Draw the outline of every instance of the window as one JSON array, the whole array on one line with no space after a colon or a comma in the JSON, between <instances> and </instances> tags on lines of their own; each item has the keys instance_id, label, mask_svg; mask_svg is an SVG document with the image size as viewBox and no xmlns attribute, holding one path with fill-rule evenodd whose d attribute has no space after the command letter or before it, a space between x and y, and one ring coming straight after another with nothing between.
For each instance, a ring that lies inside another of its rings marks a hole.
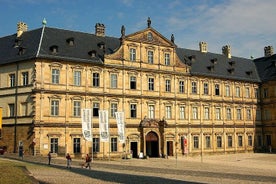
<instances>
[{"instance_id":1,"label":"window","mask_svg":"<svg viewBox=\"0 0 276 184\"><path fill-rule=\"evenodd\" d=\"M76 117L80 117L81 115L81 102L79 101L74 101L73 104L73 116Z\"/></svg>"},{"instance_id":2,"label":"window","mask_svg":"<svg viewBox=\"0 0 276 184\"><path fill-rule=\"evenodd\" d=\"M196 107L192 107L192 118L194 119L198 119L198 108Z\"/></svg>"},{"instance_id":3,"label":"window","mask_svg":"<svg viewBox=\"0 0 276 184\"><path fill-rule=\"evenodd\" d=\"M15 74L11 74L9 75L10 81L10 87L14 87L16 83Z\"/></svg>"},{"instance_id":4,"label":"window","mask_svg":"<svg viewBox=\"0 0 276 184\"><path fill-rule=\"evenodd\" d=\"M248 146L253 146L253 142L252 135L248 135Z\"/></svg>"},{"instance_id":5,"label":"window","mask_svg":"<svg viewBox=\"0 0 276 184\"><path fill-rule=\"evenodd\" d=\"M215 84L215 95L218 96L220 95L220 89L218 84Z\"/></svg>"},{"instance_id":6,"label":"window","mask_svg":"<svg viewBox=\"0 0 276 184\"><path fill-rule=\"evenodd\" d=\"M237 120L241 120L242 119L241 114L241 109L237 109Z\"/></svg>"},{"instance_id":7,"label":"window","mask_svg":"<svg viewBox=\"0 0 276 184\"><path fill-rule=\"evenodd\" d=\"M154 78L149 78L148 81L148 87L149 91L154 91Z\"/></svg>"},{"instance_id":8,"label":"window","mask_svg":"<svg viewBox=\"0 0 276 184\"><path fill-rule=\"evenodd\" d=\"M59 114L59 101L57 100L52 100L51 103L51 115L54 116L58 116Z\"/></svg>"},{"instance_id":9,"label":"window","mask_svg":"<svg viewBox=\"0 0 276 184\"><path fill-rule=\"evenodd\" d=\"M166 92L170 92L171 90L171 80L166 80L165 83L165 88Z\"/></svg>"},{"instance_id":10,"label":"window","mask_svg":"<svg viewBox=\"0 0 276 184\"><path fill-rule=\"evenodd\" d=\"M240 134L238 137L238 146L241 147L243 146L243 138Z\"/></svg>"},{"instance_id":11,"label":"window","mask_svg":"<svg viewBox=\"0 0 276 184\"><path fill-rule=\"evenodd\" d=\"M262 110L258 109L256 111L256 120L259 121L261 120L261 111Z\"/></svg>"},{"instance_id":12,"label":"window","mask_svg":"<svg viewBox=\"0 0 276 184\"><path fill-rule=\"evenodd\" d=\"M194 141L194 149L198 149L199 147L199 137L197 136L195 136L193 137Z\"/></svg>"},{"instance_id":13,"label":"window","mask_svg":"<svg viewBox=\"0 0 276 184\"><path fill-rule=\"evenodd\" d=\"M111 108L110 113L111 111L111 117L115 118L116 116L115 117L115 112L117 112L117 103L111 103Z\"/></svg>"},{"instance_id":14,"label":"window","mask_svg":"<svg viewBox=\"0 0 276 184\"><path fill-rule=\"evenodd\" d=\"M180 112L179 117L181 119L185 119L185 107L184 106L180 106L179 109L179 114Z\"/></svg>"},{"instance_id":15,"label":"window","mask_svg":"<svg viewBox=\"0 0 276 184\"><path fill-rule=\"evenodd\" d=\"M257 146L260 146L258 147L262 146L262 137L263 136L259 135L257 137Z\"/></svg>"},{"instance_id":16,"label":"window","mask_svg":"<svg viewBox=\"0 0 276 184\"><path fill-rule=\"evenodd\" d=\"M221 118L221 109L220 108L216 108L215 111L216 116L216 120L220 120Z\"/></svg>"},{"instance_id":17,"label":"window","mask_svg":"<svg viewBox=\"0 0 276 184\"><path fill-rule=\"evenodd\" d=\"M14 117L15 115L15 104L9 104L9 115L10 117Z\"/></svg>"},{"instance_id":18,"label":"window","mask_svg":"<svg viewBox=\"0 0 276 184\"><path fill-rule=\"evenodd\" d=\"M59 69L52 69L52 83L55 84L59 84L59 81L60 73Z\"/></svg>"},{"instance_id":19,"label":"window","mask_svg":"<svg viewBox=\"0 0 276 184\"><path fill-rule=\"evenodd\" d=\"M81 71L74 71L74 85L76 86L80 86L81 84Z\"/></svg>"},{"instance_id":20,"label":"window","mask_svg":"<svg viewBox=\"0 0 276 184\"><path fill-rule=\"evenodd\" d=\"M148 117L150 118L154 118L155 116L155 112L154 114L155 108L154 110L154 105L149 105L148 110Z\"/></svg>"},{"instance_id":21,"label":"window","mask_svg":"<svg viewBox=\"0 0 276 184\"><path fill-rule=\"evenodd\" d=\"M205 148L211 148L211 141L210 136L205 136Z\"/></svg>"},{"instance_id":22,"label":"window","mask_svg":"<svg viewBox=\"0 0 276 184\"><path fill-rule=\"evenodd\" d=\"M135 76L131 76L130 79L130 89L136 89L136 77Z\"/></svg>"},{"instance_id":23,"label":"window","mask_svg":"<svg viewBox=\"0 0 276 184\"><path fill-rule=\"evenodd\" d=\"M195 94L197 93L197 82L192 82L192 93Z\"/></svg>"},{"instance_id":24,"label":"window","mask_svg":"<svg viewBox=\"0 0 276 184\"><path fill-rule=\"evenodd\" d=\"M93 117L99 117L99 103L95 102L93 104Z\"/></svg>"},{"instance_id":25,"label":"window","mask_svg":"<svg viewBox=\"0 0 276 184\"><path fill-rule=\"evenodd\" d=\"M136 118L137 116L137 109L136 104L130 104L130 114L131 118Z\"/></svg>"},{"instance_id":26,"label":"window","mask_svg":"<svg viewBox=\"0 0 276 184\"><path fill-rule=\"evenodd\" d=\"M236 97L240 97L240 87L236 87Z\"/></svg>"},{"instance_id":27,"label":"window","mask_svg":"<svg viewBox=\"0 0 276 184\"><path fill-rule=\"evenodd\" d=\"M179 81L179 93L184 93L185 92L184 87L184 81Z\"/></svg>"},{"instance_id":28,"label":"window","mask_svg":"<svg viewBox=\"0 0 276 184\"><path fill-rule=\"evenodd\" d=\"M245 97L248 98L250 97L250 91L249 87L246 87L245 90Z\"/></svg>"},{"instance_id":29,"label":"window","mask_svg":"<svg viewBox=\"0 0 276 184\"><path fill-rule=\"evenodd\" d=\"M255 98L259 99L259 89L257 88L255 88L255 94L254 92Z\"/></svg>"},{"instance_id":30,"label":"window","mask_svg":"<svg viewBox=\"0 0 276 184\"><path fill-rule=\"evenodd\" d=\"M100 151L100 142L99 138L93 138L93 153L101 152Z\"/></svg>"},{"instance_id":31,"label":"window","mask_svg":"<svg viewBox=\"0 0 276 184\"><path fill-rule=\"evenodd\" d=\"M22 72L22 85L24 86L28 85L29 81L28 83L28 72Z\"/></svg>"},{"instance_id":32,"label":"window","mask_svg":"<svg viewBox=\"0 0 276 184\"><path fill-rule=\"evenodd\" d=\"M111 74L111 81L110 79L111 85L110 83L111 88L117 88L117 74Z\"/></svg>"},{"instance_id":33,"label":"window","mask_svg":"<svg viewBox=\"0 0 276 184\"><path fill-rule=\"evenodd\" d=\"M51 138L50 141L50 149L51 153L58 153L58 138Z\"/></svg>"},{"instance_id":34,"label":"window","mask_svg":"<svg viewBox=\"0 0 276 184\"><path fill-rule=\"evenodd\" d=\"M166 119L171 119L172 117L171 106L167 106L165 107L166 111Z\"/></svg>"},{"instance_id":35,"label":"window","mask_svg":"<svg viewBox=\"0 0 276 184\"><path fill-rule=\"evenodd\" d=\"M204 107L204 119L207 120L209 119L209 107Z\"/></svg>"},{"instance_id":36,"label":"window","mask_svg":"<svg viewBox=\"0 0 276 184\"><path fill-rule=\"evenodd\" d=\"M204 87L203 89L204 91L203 90L204 95L208 95L209 94L209 90L208 83L204 83L203 86Z\"/></svg>"},{"instance_id":37,"label":"window","mask_svg":"<svg viewBox=\"0 0 276 184\"><path fill-rule=\"evenodd\" d=\"M227 120L231 120L232 118L231 108L227 108L226 111L226 118Z\"/></svg>"},{"instance_id":38,"label":"window","mask_svg":"<svg viewBox=\"0 0 276 184\"><path fill-rule=\"evenodd\" d=\"M115 137L111 138L111 152L117 152L117 138L113 138Z\"/></svg>"},{"instance_id":39,"label":"window","mask_svg":"<svg viewBox=\"0 0 276 184\"><path fill-rule=\"evenodd\" d=\"M73 152L76 153L80 153L81 152L80 148L81 150L80 139L81 138L74 138L73 141Z\"/></svg>"},{"instance_id":40,"label":"window","mask_svg":"<svg viewBox=\"0 0 276 184\"><path fill-rule=\"evenodd\" d=\"M130 48L130 61L136 61L136 49L132 48Z\"/></svg>"},{"instance_id":41,"label":"window","mask_svg":"<svg viewBox=\"0 0 276 184\"><path fill-rule=\"evenodd\" d=\"M170 54L169 53L165 53L165 65L168 66L170 65Z\"/></svg>"},{"instance_id":42,"label":"window","mask_svg":"<svg viewBox=\"0 0 276 184\"><path fill-rule=\"evenodd\" d=\"M230 87L231 86L227 85L225 87L225 96L228 97L230 96Z\"/></svg>"},{"instance_id":43,"label":"window","mask_svg":"<svg viewBox=\"0 0 276 184\"><path fill-rule=\"evenodd\" d=\"M230 149L233 145L231 144L233 143L232 139L232 135L228 135L227 140L228 138L228 146Z\"/></svg>"},{"instance_id":44,"label":"window","mask_svg":"<svg viewBox=\"0 0 276 184\"><path fill-rule=\"evenodd\" d=\"M246 109L246 114L247 120L251 120L252 118L251 113L251 109Z\"/></svg>"},{"instance_id":45,"label":"window","mask_svg":"<svg viewBox=\"0 0 276 184\"><path fill-rule=\"evenodd\" d=\"M221 136L217 136L217 148L221 148L222 146L222 137Z\"/></svg>"},{"instance_id":46,"label":"window","mask_svg":"<svg viewBox=\"0 0 276 184\"><path fill-rule=\"evenodd\" d=\"M98 73L93 73L93 85L92 83L93 87L99 87L100 85L100 74Z\"/></svg>"},{"instance_id":47,"label":"window","mask_svg":"<svg viewBox=\"0 0 276 184\"><path fill-rule=\"evenodd\" d=\"M263 98L268 98L268 88L264 88L263 91Z\"/></svg>"},{"instance_id":48,"label":"window","mask_svg":"<svg viewBox=\"0 0 276 184\"><path fill-rule=\"evenodd\" d=\"M148 62L149 64L153 64L154 60L153 62L153 51L148 51Z\"/></svg>"}]
</instances>

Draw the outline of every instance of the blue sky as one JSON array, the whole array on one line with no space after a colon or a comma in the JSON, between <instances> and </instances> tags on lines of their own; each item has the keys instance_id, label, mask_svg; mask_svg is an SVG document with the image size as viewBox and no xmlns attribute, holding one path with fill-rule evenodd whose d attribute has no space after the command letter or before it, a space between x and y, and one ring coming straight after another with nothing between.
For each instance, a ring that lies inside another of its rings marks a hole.
<instances>
[{"instance_id":1,"label":"blue sky","mask_svg":"<svg viewBox=\"0 0 276 184\"><path fill-rule=\"evenodd\" d=\"M276 13L276 0L0 0L0 37L16 33L16 24L20 21L27 23L29 30L35 29L41 27L43 18L47 19L47 26L84 32L94 33L94 27L96 23L103 23L106 28L106 35L110 36L119 37L121 25L125 25L127 35L146 28L147 24L147 18L150 17L152 22L151 26L168 39L174 33L175 41L178 47L199 50L198 42L203 41L208 42L208 52L221 53L222 46L227 45L231 45L232 55L236 56L250 58L250 56L261 57L264 55L264 47L269 45L273 46L276 52L276 25L275 21Z\"/></svg>"}]
</instances>

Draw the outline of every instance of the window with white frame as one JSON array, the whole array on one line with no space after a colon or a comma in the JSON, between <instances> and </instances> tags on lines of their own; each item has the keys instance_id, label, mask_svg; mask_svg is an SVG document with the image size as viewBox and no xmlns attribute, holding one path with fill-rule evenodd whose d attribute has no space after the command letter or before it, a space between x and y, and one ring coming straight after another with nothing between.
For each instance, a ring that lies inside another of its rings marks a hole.
<instances>
[{"instance_id":1,"label":"window with white frame","mask_svg":"<svg viewBox=\"0 0 276 184\"><path fill-rule=\"evenodd\" d=\"M137 116L137 105L135 104L130 104L130 117L132 118L136 118Z\"/></svg>"},{"instance_id":2,"label":"window with white frame","mask_svg":"<svg viewBox=\"0 0 276 184\"><path fill-rule=\"evenodd\" d=\"M243 136L242 135L238 135L238 146L241 147L243 146Z\"/></svg>"},{"instance_id":3,"label":"window with white frame","mask_svg":"<svg viewBox=\"0 0 276 184\"><path fill-rule=\"evenodd\" d=\"M165 53L165 65L168 66L170 65L170 54L169 53Z\"/></svg>"},{"instance_id":4,"label":"window with white frame","mask_svg":"<svg viewBox=\"0 0 276 184\"><path fill-rule=\"evenodd\" d=\"M148 90L150 91L154 91L154 78L148 78Z\"/></svg>"},{"instance_id":5,"label":"window with white frame","mask_svg":"<svg viewBox=\"0 0 276 184\"><path fill-rule=\"evenodd\" d=\"M136 77L134 76L130 76L130 89L136 89L136 85L137 81L136 83Z\"/></svg>"},{"instance_id":6,"label":"window with white frame","mask_svg":"<svg viewBox=\"0 0 276 184\"><path fill-rule=\"evenodd\" d=\"M217 138L217 148L221 148L222 146L222 136L219 135L215 138Z\"/></svg>"},{"instance_id":7,"label":"window with white frame","mask_svg":"<svg viewBox=\"0 0 276 184\"><path fill-rule=\"evenodd\" d=\"M208 134L206 137L205 135L205 148L211 148L211 138Z\"/></svg>"},{"instance_id":8,"label":"window with white frame","mask_svg":"<svg viewBox=\"0 0 276 184\"><path fill-rule=\"evenodd\" d=\"M171 80L167 79L165 81L165 90L166 92L170 92L171 90Z\"/></svg>"},{"instance_id":9,"label":"window with white frame","mask_svg":"<svg viewBox=\"0 0 276 184\"><path fill-rule=\"evenodd\" d=\"M227 140L228 144L229 145L227 145L230 149L233 145L232 135L228 135L227 137L228 141Z\"/></svg>"},{"instance_id":10,"label":"window with white frame","mask_svg":"<svg viewBox=\"0 0 276 184\"><path fill-rule=\"evenodd\" d=\"M51 100L51 116L58 116L59 114L59 100Z\"/></svg>"},{"instance_id":11,"label":"window with white frame","mask_svg":"<svg viewBox=\"0 0 276 184\"><path fill-rule=\"evenodd\" d=\"M51 153L58 153L58 138L50 138L50 149Z\"/></svg>"},{"instance_id":12,"label":"window with white frame","mask_svg":"<svg viewBox=\"0 0 276 184\"><path fill-rule=\"evenodd\" d=\"M247 120L251 120L252 118L251 113L251 109L246 109L246 114Z\"/></svg>"},{"instance_id":13,"label":"window with white frame","mask_svg":"<svg viewBox=\"0 0 276 184\"><path fill-rule=\"evenodd\" d=\"M192 118L194 119L198 119L198 107L192 107Z\"/></svg>"},{"instance_id":14,"label":"window with white frame","mask_svg":"<svg viewBox=\"0 0 276 184\"><path fill-rule=\"evenodd\" d=\"M185 92L184 85L184 81L179 81L179 93L184 93Z\"/></svg>"},{"instance_id":15,"label":"window with white frame","mask_svg":"<svg viewBox=\"0 0 276 184\"><path fill-rule=\"evenodd\" d=\"M29 77L28 72L22 72L22 84L23 86L27 86L29 82Z\"/></svg>"},{"instance_id":16,"label":"window with white frame","mask_svg":"<svg viewBox=\"0 0 276 184\"><path fill-rule=\"evenodd\" d=\"M253 146L253 140L252 135L248 135L248 146Z\"/></svg>"},{"instance_id":17,"label":"window with white frame","mask_svg":"<svg viewBox=\"0 0 276 184\"><path fill-rule=\"evenodd\" d=\"M153 51L148 51L148 62L149 64L153 64L154 60Z\"/></svg>"},{"instance_id":18,"label":"window with white frame","mask_svg":"<svg viewBox=\"0 0 276 184\"><path fill-rule=\"evenodd\" d=\"M237 114L237 118L235 119L240 120L242 119L241 109L237 109L237 113L235 114Z\"/></svg>"},{"instance_id":19,"label":"window with white frame","mask_svg":"<svg viewBox=\"0 0 276 184\"><path fill-rule=\"evenodd\" d=\"M74 85L76 86L80 86L81 84L81 71L74 71Z\"/></svg>"},{"instance_id":20,"label":"window with white frame","mask_svg":"<svg viewBox=\"0 0 276 184\"><path fill-rule=\"evenodd\" d=\"M152 119L155 117L155 110L154 105L149 105L148 108L148 117Z\"/></svg>"},{"instance_id":21,"label":"window with white frame","mask_svg":"<svg viewBox=\"0 0 276 184\"><path fill-rule=\"evenodd\" d=\"M166 111L166 119L171 119L172 117L171 106L167 106L165 107Z\"/></svg>"},{"instance_id":22,"label":"window with white frame","mask_svg":"<svg viewBox=\"0 0 276 184\"><path fill-rule=\"evenodd\" d=\"M216 119L216 120L220 120L221 118L221 108L215 108L215 113L216 117L215 115Z\"/></svg>"},{"instance_id":23,"label":"window with white frame","mask_svg":"<svg viewBox=\"0 0 276 184\"><path fill-rule=\"evenodd\" d=\"M100 85L100 74L98 73L93 73L93 85L92 83L93 87L99 87Z\"/></svg>"},{"instance_id":24,"label":"window with white frame","mask_svg":"<svg viewBox=\"0 0 276 184\"><path fill-rule=\"evenodd\" d=\"M136 49L132 48L130 48L130 61L136 61Z\"/></svg>"},{"instance_id":25,"label":"window with white frame","mask_svg":"<svg viewBox=\"0 0 276 184\"><path fill-rule=\"evenodd\" d=\"M76 117L80 117L81 115L81 102L79 101L73 101L73 116Z\"/></svg>"},{"instance_id":26,"label":"window with white frame","mask_svg":"<svg viewBox=\"0 0 276 184\"><path fill-rule=\"evenodd\" d=\"M117 138L116 137L112 137L111 140L111 144L110 142L111 146L111 152L117 152L117 147L118 149L117 142Z\"/></svg>"},{"instance_id":27,"label":"window with white frame","mask_svg":"<svg viewBox=\"0 0 276 184\"><path fill-rule=\"evenodd\" d=\"M220 88L219 84L215 84L215 95L218 96L220 95Z\"/></svg>"},{"instance_id":28,"label":"window with white frame","mask_svg":"<svg viewBox=\"0 0 276 184\"><path fill-rule=\"evenodd\" d=\"M116 113L118 109L117 105L118 107L117 103L111 103L110 106L110 111L111 115L110 113L111 117L115 118L115 111Z\"/></svg>"},{"instance_id":29,"label":"window with white frame","mask_svg":"<svg viewBox=\"0 0 276 184\"><path fill-rule=\"evenodd\" d=\"M194 149L198 149L199 147L199 136L193 136Z\"/></svg>"},{"instance_id":30,"label":"window with white frame","mask_svg":"<svg viewBox=\"0 0 276 184\"><path fill-rule=\"evenodd\" d=\"M231 108L226 108L226 118L227 120L231 120L232 118Z\"/></svg>"},{"instance_id":31,"label":"window with white frame","mask_svg":"<svg viewBox=\"0 0 276 184\"><path fill-rule=\"evenodd\" d=\"M251 88L247 87L245 89L245 96L246 98L250 98L250 89Z\"/></svg>"},{"instance_id":32,"label":"window with white frame","mask_svg":"<svg viewBox=\"0 0 276 184\"><path fill-rule=\"evenodd\" d=\"M96 153L100 152L100 139L98 138L93 138L93 153Z\"/></svg>"},{"instance_id":33,"label":"window with white frame","mask_svg":"<svg viewBox=\"0 0 276 184\"><path fill-rule=\"evenodd\" d=\"M225 96L228 97L230 96L230 87L231 86L227 85L225 87Z\"/></svg>"},{"instance_id":34,"label":"window with white frame","mask_svg":"<svg viewBox=\"0 0 276 184\"><path fill-rule=\"evenodd\" d=\"M209 111L209 107L204 107L204 118L205 120L209 120L209 113L210 115Z\"/></svg>"},{"instance_id":35,"label":"window with white frame","mask_svg":"<svg viewBox=\"0 0 276 184\"><path fill-rule=\"evenodd\" d=\"M93 102L93 117L99 117L99 110L100 104L97 102Z\"/></svg>"},{"instance_id":36,"label":"window with white frame","mask_svg":"<svg viewBox=\"0 0 276 184\"><path fill-rule=\"evenodd\" d=\"M193 81L192 82L192 92L193 94L197 94L197 82Z\"/></svg>"},{"instance_id":37,"label":"window with white frame","mask_svg":"<svg viewBox=\"0 0 276 184\"><path fill-rule=\"evenodd\" d=\"M240 97L240 87L237 86L236 89L236 97Z\"/></svg>"},{"instance_id":38,"label":"window with white frame","mask_svg":"<svg viewBox=\"0 0 276 184\"><path fill-rule=\"evenodd\" d=\"M110 83L110 87L113 88L117 88L117 80L118 82L117 78L117 74L111 74L110 77L111 78Z\"/></svg>"},{"instance_id":39,"label":"window with white frame","mask_svg":"<svg viewBox=\"0 0 276 184\"><path fill-rule=\"evenodd\" d=\"M80 153L81 151L81 143L80 138L73 138L73 153Z\"/></svg>"},{"instance_id":40,"label":"window with white frame","mask_svg":"<svg viewBox=\"0 0 276 184\"><path fill-rule=\"evenodd\" d=\"M179 119L183 119L181 120L185 119L185 106L180 106L179 109Z\"/></svg>"},{"instance_id":41,"label":"window with white frame","mask_svg":"<svg viewBox=\"0 0 276 184\"><path fill-rule=\"evenodd\" d=\"M16 79L15 74L9 74L10 83L10 87L14 87L16 83Z\"/></svg>"},{"instance_id":42,"label":"window with white frame","mask_svg":"<svg viewBox=\"0 0 276 184\"><path fill-rule=\"evenodd\" d=\"M58 69L52 69L52 84L59 84L60 72L60 70Z\"/></svg>"},{"instance_id":43,"label":"window with white frame","mask_svg":"<svg viewBox=\"0 0 276 184\"><path fill-rule=\"evenodd\" d=\"M209 93L209 88L208 83L204 83L203 86L203 93L204 95L208 95Z\"/></svg>"}]
</instances>

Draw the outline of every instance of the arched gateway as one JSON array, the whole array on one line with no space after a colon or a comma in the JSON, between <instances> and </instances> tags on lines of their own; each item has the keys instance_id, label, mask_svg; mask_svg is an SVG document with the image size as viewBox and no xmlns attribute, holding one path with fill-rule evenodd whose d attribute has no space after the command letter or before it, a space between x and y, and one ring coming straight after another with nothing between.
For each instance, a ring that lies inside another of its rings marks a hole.
<instances>
[{"instance_id":1,"label":"arched gateway","mask_svg":"<svg viewBox=\"0 0 276 184\"><path fill-rule=\"evenodd\" d=\"M164 136L164 128L167 127L167 122L164 120L153 119L147 118L145 117L140 123L140 128L141 148L141 152L143 152L145 156L154 157L159 157L160 155L164 155L165 152L164 147L164 141L165 143Z\"/></svg>"}]
</instances>

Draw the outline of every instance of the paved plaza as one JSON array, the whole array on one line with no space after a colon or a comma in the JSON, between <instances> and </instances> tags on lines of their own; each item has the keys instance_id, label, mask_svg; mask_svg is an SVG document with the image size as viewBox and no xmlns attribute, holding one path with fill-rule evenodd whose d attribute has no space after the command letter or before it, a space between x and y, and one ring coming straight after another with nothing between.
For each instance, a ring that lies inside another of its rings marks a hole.
<instances>
[{"instance_id":1,"label":"paved plaza","mask_svg":"<svg viewBox=\"0 0 276 184\"><path fill-rule=\"evenodd\" d=\"M84 184L93 183L129 183L133 184L138 183L159 183L171 184L182 183L256 183L276 183L276 154L246 153L241 154L232 154L190 157L171 157L167 159L161 158L138 159L116 160L105 160L107 161L97 160L93 161L91 170L83 168L80 166L83 161L74 159L72 165L72 169L66 169L66 158L53 158L51 166L47 166L47 157L31 156L25 156L23 162L35 164L26 164L31 176L35 178L38 182L36 183L47 184L80 183ZM9 154L0 157L1 158L11 158L15 161L19 161L17 155Z\"/></svg>"}]
</instances>

